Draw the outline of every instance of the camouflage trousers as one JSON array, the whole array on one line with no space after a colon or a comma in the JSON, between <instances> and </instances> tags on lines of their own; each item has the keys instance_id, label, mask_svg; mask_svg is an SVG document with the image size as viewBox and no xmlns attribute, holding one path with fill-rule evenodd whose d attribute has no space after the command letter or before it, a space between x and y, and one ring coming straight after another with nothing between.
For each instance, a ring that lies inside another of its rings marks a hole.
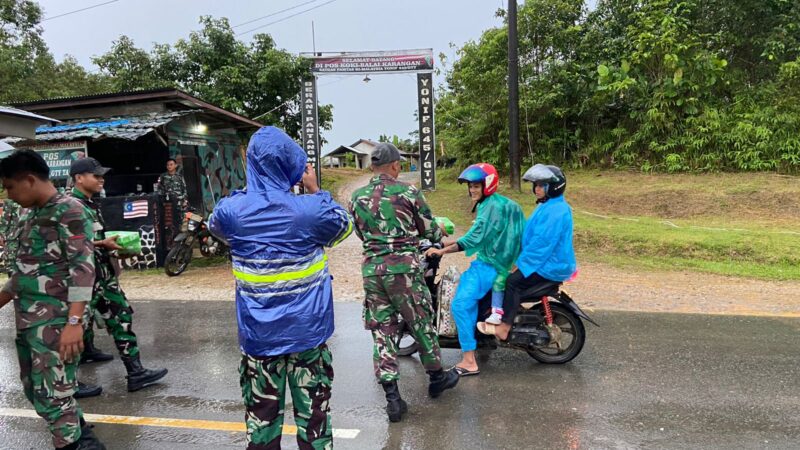
<instances>
[{"instance_id":1,"label":"camouflage trousers","mask_svg":"<svg viewBox=\"0 0 800 450\"><path fill-rule=\"evenodd\" d=\"M89 309L91 310L84 334L84 343L93 342L95 317L99 316L98 326L105 326L112 337L119 353L123 357L136 357L139 353L136 334L132 331L132 322L133 310L124 293L119 286L118 279L114 277L109 281L99 281L95 288Z\"/></svg>"},{"instance_id":2,"label":"camouflage trousers","mask_svg":"<svg viewBox=\"0 0 800 450\"><path fill-rule=\"evenodd\" d=\"M280 449L280 443L283 430L286 382L288 382L297 430L297 441L299 449L329 449L333 447L329 405L333 380L332 355L326 344L303 352L277 356L261 357L243 354L240 367L240 383L246 411L245 417L247 429L248 450L267 450Z\"/></svg>"},{"instance_id":3,"label":"camouflage trousers","mask_svg":"<svg viewBox=\"0 0 800 450\"><path fill-rule=\"evenodd\" d=\"M80 421L82 413L73 395L77 389L77 360L68 363L61 360L58 352L59 342L64 325L44 325L17 331L16 346L20 367L20 375L25 395L32 404L38 415L47 421L53 440L53 445L57 448L63 447L77 441L81 435Z\"/></svg>"},{"instance_id":4,"label":"camouflage trousers","mask_svg":"<svg viewBox=\"0 0 800 450\"><path fill-rule=\"evenodd\" d=\"M442 370L438 338L432 325L431 297L421 273L407 273L405 274L384 275L364 277L363 282L365 297L363 316L366 329L371 331L374 343L373 360L375 374L380 383L398 380L397 350L395 338L400 330L400 317L407 325L419 348L420 359L427 372Z\"/></svg>"}]
</instances>

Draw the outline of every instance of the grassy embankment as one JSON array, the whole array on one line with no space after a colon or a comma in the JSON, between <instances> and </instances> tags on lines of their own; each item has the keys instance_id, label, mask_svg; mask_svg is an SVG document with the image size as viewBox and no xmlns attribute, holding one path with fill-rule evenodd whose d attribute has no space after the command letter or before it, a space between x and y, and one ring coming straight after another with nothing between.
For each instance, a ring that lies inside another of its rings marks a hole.
<instances>
[{"instance_id":1,"label":"grassy embankment","mask_svg":"<svg viewBox=\"0 0 800 450\"><path fill-rule=\"evenodd\" d=\"M331 193L337 201L344 202L346 203L350 199L338 199L338 191L350 181L369 173L369 172L351 168L326 168L322 167L322 181L321 185L322 189Z\"/></svg>"},{"instance_id":2,"label":"grassy embankment","mask_svg":"<svg viewBox=\"0 0 800 450\"><path fill-rule=\"evenodd\" d=\"M800 178L768 174L651 175L616 171L579 171L568 173L569 184L566 197L574 209L576 253L580 262L600 262L631 269L690 270L727 275L777 280L800 280ZM462 234L468 229L472 219L465 186L456 184L457 172L449 170L439 173L437 191L426 195L435 214L451 217ZM518 201L528 216L535 206L529 183L524 183L522 194L508 190L507 180L502 181L500 192Z\"/></svg>"}]
</instances>

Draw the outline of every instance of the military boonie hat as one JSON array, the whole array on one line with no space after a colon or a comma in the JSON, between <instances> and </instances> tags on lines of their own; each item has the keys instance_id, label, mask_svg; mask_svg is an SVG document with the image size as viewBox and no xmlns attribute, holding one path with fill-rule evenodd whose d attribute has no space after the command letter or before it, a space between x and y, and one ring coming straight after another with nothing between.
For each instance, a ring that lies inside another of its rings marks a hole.
<instances>
[{"instance_id":1,"label":"military boonie hat","mask_svg":"<svg viewBox=\"0 0 800 450\"><path fill-rule=\"evenodd\" d=\"M90 157L78 159L71 163L70 170L70 176L87 173L92 173L96 175L103 176L108 173L111 169L103 166L95 159Z\"/></svg>"},{"instance_id":2,"label":"military boonie hat","mask_svg":"<svg viewBox=\"0 0 800 450\"><path fill-rule=\"evenodd\" d=\"M399 150L391 143L379 143L372 152L371 157L371 162L373 166L382 166L397 161L406 161L406 159L401 155Z\"/></svg>"}]
</instances>

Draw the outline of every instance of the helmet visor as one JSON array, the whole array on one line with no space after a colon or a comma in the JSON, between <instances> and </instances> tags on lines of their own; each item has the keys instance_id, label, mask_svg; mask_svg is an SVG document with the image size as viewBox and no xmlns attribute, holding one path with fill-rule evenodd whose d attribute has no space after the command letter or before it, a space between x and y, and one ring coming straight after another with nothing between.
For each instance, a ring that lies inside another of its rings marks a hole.
<instances>
[{"instance_id":1,"label":"helmet visor","mask_svg":"<svg viewBox=\"0 0 800 450\"><path fill-rule=\"evenodd\" d=\"M554 180L558 178L556 174L552 170L546 166L542 164L536 164L525 172L522 178L526 181L534 183L534 184L538 182L543 183L547 183Z\"/></svg>"}]
</instances>

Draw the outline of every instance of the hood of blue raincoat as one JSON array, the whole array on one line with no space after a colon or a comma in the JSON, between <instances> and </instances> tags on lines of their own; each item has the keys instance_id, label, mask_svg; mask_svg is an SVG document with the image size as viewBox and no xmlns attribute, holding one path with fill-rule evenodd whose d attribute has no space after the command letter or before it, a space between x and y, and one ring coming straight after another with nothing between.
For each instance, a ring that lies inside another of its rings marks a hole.
<instances>
[{"instance_id":1,"label":"hood of blue raincoat","mask_svg":"<svg viewBox=\"0 0 800 450\"><path fill-rule=\"evenodd\" d=\"M307 161L307 155L299 145L283 131L275 127L269 126L260 129L252 136L247 149L247 190L251 192L259 192L276 190L286 192L301 180Z\"/></svg>"},{"instance_id":2,"label":"hood of blue raincoat","mask_svg":"<svg viewBox=\"0 0 800 450\"><path fill-rule=\"evenodd\" d=\"M247 157L248 186L246 191L236 191L218 202L207 224L210 231L230 244L232 269L236 283L237 314L239 329L239 340L242 351L250 355L269 356L297 353L319 346L333 334L334 326L332 286L324 247L332 247L347 237L352 230L352 220L345 210L332 199L329 193L321 191L314 194L296 195L289 189L301 180L307 161L305 152L284 132L274 127L264 127L257 131L250 140Z\"/></svg>"}]
</instances>

